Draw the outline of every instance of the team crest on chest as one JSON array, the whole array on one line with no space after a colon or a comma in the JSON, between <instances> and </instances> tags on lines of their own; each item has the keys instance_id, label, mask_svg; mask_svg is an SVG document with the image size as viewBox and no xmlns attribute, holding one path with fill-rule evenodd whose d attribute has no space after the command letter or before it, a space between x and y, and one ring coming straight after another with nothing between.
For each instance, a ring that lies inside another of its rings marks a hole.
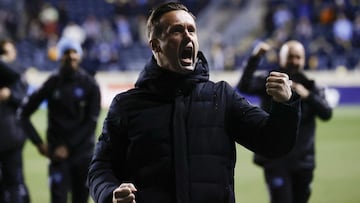
<instances>
[{"instance_id":1,"label":"team crest on chest","mask_svg":"<svg viewBox=\"0 0 360 203\"><path fill-rule=\"evenodd\" d=\"M73 92L75 97L77 98L81 98L84 97L84 92L83 88L79 87L75 87L74 92Z\"/></svg>"}]
</instances>

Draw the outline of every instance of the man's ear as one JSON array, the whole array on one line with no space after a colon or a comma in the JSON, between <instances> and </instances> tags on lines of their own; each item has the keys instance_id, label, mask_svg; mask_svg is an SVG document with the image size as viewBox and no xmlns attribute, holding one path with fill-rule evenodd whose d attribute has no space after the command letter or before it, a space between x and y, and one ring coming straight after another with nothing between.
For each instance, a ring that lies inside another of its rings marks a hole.
<instances>
[{"instance_id":1,"label":"man's ear","mask_svg":"<svg viewBox=\"0 0 360 203\"><path fill-rule=\"evenodd\" d=\"M150 43L149 41L152 50L155 52L160 52L161 48L160 50L160 45L158 40L156 39L152 39L151 41L150 39Z\"/></svg>"}]
</instances>

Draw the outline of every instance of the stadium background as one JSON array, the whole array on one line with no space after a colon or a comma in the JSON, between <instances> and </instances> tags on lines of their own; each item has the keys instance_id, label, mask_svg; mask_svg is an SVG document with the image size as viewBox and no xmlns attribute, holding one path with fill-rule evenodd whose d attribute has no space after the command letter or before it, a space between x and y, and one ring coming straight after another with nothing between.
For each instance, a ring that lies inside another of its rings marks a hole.
<instances>
[{"instance_id":1,"label":"stadium background","mask_svg":"<svg viewBox=\"0 0 360 203\"><path fill-rule=\"evenodd\" d=\"M356 0L223 0L182 0L197 16L198 32L201 46L211 65L211 78L216 81L225 80L234 86L241 75L241 64L258 40L264 40L271 44L274 48L262 63L271 66L276 60L276 52L282 42L291 37L303 42L307 51L306 74L328 88L329 98L335 107L334 119L327 123L319 122L318 137L318 168L315 175L314 190L311 202L334 202L359 203L360 163L357 156L360 148L359 127L360 113L360 37L360 1ZM138 73L146 62L151 53L146 44L144 33L145 17L152 6L163 1L155 0L0 0L0 38L10 37L14 40L18 49L20 62L24 67L32 89L41 84L58 65L56 58L56 43L61 37L70 36L81 42L84 49L83 67L95 76L101 86L103 108L101 121L106 113L106 109L110 101L115 94L132 87ZM236 190L238 202L266 202L267 196L260 169L252 164L250 153L239 147ZM47 180L47 161L37 153L34 147L28 143L25 150L25 170L33 201L38 203L49 202ZM33 117L40 132L45 132L46 124L45 118L46 106ZM256 98L248 97L253 103L257 102ZM99 122L98 132L102 128Z\"/></svg>"}]
</instances>

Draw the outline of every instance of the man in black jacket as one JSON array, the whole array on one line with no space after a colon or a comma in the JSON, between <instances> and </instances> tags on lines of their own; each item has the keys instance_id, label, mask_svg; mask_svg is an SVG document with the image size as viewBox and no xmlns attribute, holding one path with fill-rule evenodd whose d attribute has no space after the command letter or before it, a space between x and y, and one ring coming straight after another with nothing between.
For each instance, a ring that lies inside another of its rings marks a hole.
<instances>
[{"instance_id":1,"label":"man in black jacket","mask_svg":"<svg viewBox=\"0 0 360 203\"><path fill-rule=\"evenodd\" d=\"M21 128L19 128L19 123L16 117L16 113L23 99L26 96L28 85L23 76L23 70L17 62L17 51L14 43L8 39L0 40L0 74L1 78L0 91L0 113L1 117L0 122L0 202L9 203L28 203L30 200L28 191L24 180L23 167L23 159L22 152L26 136Z\"/></svg>"},{"instance_id":2,"label":"man in black jacket","mask_svg":"<svg viewBox=\"0 0 360 203\"><path fill-rule=\"evenodd\" d=\"M255 163L263 167L266 182L269 189L271 202L274 203L304 203L308 201L311 192L310 187L313 177L313 171L315 167L315 158L314 151L316 116L323 120L329 120L332 115L332 109L327 102L325 98L324 89L317 86L313 80L308 79L306 75L302 71L305 64L305 51L303 45L297 41L292 40L285 43L281 48L279 54L280 72L287 73L292 81L292 89L301 97L301 118L298 138L295 146L289 154L279 159L270 160L260 154L256 154L254 159ZM260 106L269 113L271 110L271 97L269 97L264 86L266 82L267 73L257 76L254 75L256 69L259 65L261 58L271 47L266 42L260 42L254 49L252 54L245 66L238 88L241 92L260 96L261 102Z\"/></svg>"},{"instance_id":3,"label":"man in black jacket","mask_svg":"<svg viewBox=\"0 0 360 203\"><path fill-rule=\"evenodd\" d=\"M28 100L22 107L20 113L20 117L25 130L33 143L37 146L40 153L50 158L49 172L51 199L51 203L67 203L68 191L71 191L72 203L87 203L89 194L86 185L86 180L87 172L94 146L96 125L100 109L100 90L98 85L94 78L86 73L79 65L82 52L80 44L68 39L62 39L58 44L58 52L61 62L60 69L46 80L42 86L29 96ZM30 118L44 100L47 100L48 114L47 143L44 143L32 124Z\"/></svg>"},{"instance_id":4,"label":"man in black jacket","mask_svg":"<svg viewBox=\"0 0 360 203\"><path fill-rule=\"evenodd\" d=\"M152 11L147 23L149 43L153 56L140 75L133 89L117 95L113 100L103 126L103 130L95 149L88 176L90 192L95 202L100 203L110 202L125 203L159 203L225 203L234 202L234 170L236 158L235 141L250 150L268 157L279 157L290 151L295 142L299 115L299 100L293 99L287 74L274 72L268 77L267 91L273 97L272 112L268 114L260 108L249 104L247 100L237 94L231 86L224 81L215 83L209 80L207 61L199 49L195 17L181 4L172 2L161 5Z\"/></svg>"}]
</instances>

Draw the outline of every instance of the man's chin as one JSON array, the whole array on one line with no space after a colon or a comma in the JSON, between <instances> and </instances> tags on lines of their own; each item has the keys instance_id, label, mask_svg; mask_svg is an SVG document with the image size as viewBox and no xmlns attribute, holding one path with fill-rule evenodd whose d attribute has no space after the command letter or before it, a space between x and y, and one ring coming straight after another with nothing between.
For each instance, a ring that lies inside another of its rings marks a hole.
<instances>
[{"instance_id":1,"label":"man's chin","mask_svg":"<svg viewBox=\"0 0 360 203\"><path fill-rule=\"evenodd\" d=\"M178 72L181 74L185 74L184 75L192 73L194 71L194 67L190 66L181 66L181 67Z\"/></svg>"},{"instance_id":2,"label":"man's chin","mask_svg":"<svg viewBox=\"0 0 360 203\"><path fill-rule=\"evenodd\" d=\"M188 60L184 61L180 60L178 61L178 65L182 70L193 71L195 68L195 66L192 62L192 60Z\"/></svg>"},{"instance_id":3,"label":"man's chin","mask_svg":"<svg viewBox=\"0 0 360 203\"><path fill-rule=\"evenodd\" d=\"M185 70L190 71L194 71L195 67L194 69L194 66L189 65L187 66L182 66L182 69Z\"/></svg>"}]
</instances>

